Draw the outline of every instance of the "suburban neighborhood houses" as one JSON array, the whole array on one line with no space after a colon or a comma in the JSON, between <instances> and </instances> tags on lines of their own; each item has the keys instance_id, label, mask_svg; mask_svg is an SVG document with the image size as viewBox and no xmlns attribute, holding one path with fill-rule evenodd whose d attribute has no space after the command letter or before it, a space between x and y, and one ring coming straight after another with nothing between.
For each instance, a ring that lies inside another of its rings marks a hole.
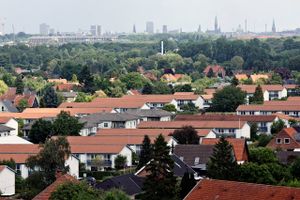
<instances>
[{"instance_id":1,"label":"suburban neighborhood houses","mask_svg":"<svg viewBox=\"0 0 300 200\"><path fill-rule=\"evenodd\" d=\"M205 0L201 3L175 0L171 3L154 0L150 3L140 2L132 6L126 1L117 3L113 1L73 2L68 4L63 0L58 3L47 0L34 4L28 0L21 6L4 0L0 8L0 199L21 200L192 200L300 200L300 28L291 31L284 26L293 27L298 23L290 24L285 21L287 17L299 18L296 8L287 9L282 5L297 5L293 2L267 2L278 9L273 9L282 16L280 23L276 24L276 16L270 16L270 12L258 12L266 6L251 2L223 2L221 11L216 10L219 6ZM33 23L41 19L46 20L39 25L40 33L35 33L27 23L21 24L22 19ZM81 26L88 20L94 21L92 25L80 27L74 32L74 26ZM163 24L159 20L162 10L168 15ZM247 11L253 13L253 17L243 15ZM180 20L191 23L178 26ZM157 22L151 21L155 12ZM204 22L209 18L215 23ZM15 21L17 12L20 22ZM7 27L6 23L10 23L11 30ZM217 12L219 16L210 16ZM231 20L230 24L222 23ZM147 26L140 27L142 22Z\"/></svg>"}]
</instances>

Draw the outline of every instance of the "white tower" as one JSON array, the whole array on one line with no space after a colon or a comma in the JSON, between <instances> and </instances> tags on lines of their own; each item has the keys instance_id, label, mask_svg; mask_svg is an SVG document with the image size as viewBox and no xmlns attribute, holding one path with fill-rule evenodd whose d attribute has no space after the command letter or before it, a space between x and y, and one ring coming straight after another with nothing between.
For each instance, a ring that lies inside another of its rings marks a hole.
<instances>
[{"instance_id":1,"label":"white tower","mask_svg":"<svg viewBox=\"0 0 300 200\"><path fill-rule=\"evenodd\" d=\"M165 42L161 41L161 55L164 55L164 43Z\"/></svg>"}]
</instances>

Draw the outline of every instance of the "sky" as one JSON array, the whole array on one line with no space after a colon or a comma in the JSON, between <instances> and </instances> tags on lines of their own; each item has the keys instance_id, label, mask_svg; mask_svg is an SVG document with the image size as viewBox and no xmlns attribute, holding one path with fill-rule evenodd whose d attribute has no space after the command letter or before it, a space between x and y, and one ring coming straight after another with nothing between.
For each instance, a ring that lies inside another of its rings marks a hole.
<instances>
[{"instance_id":1,"label":"sky","mask_svg":"<svg viewBox=\"0 0 300 200\"><path fill-rule=\"evenodd\" d=\"M95 24L102 25L102 31L123 32L131 32L134 23L138 32L145 32L146 21L153 21L155 29L162 29L162 25L166 24L169 30L182 28L183 31L187 32L196 31L200 24L203 32L209 29L213 29L215 16L217 16L222 30L226 32L236 30L240 23L243 28L245 19L247 19L248 25L248 30L253 31L260 32L265 30L265 24L267 24L267 29L271 30L273 18L275 19L277 30L281 31L300 27L300 0L0 0L0 20L5 23L5 33L12 32L12 24L15 28L15 32L24 31L28 33L39 33L39 24L46 23L56 30L63 32L75 32L80 29L85 30L89 30L90 25Z\"/></svg>"}]
</instances>

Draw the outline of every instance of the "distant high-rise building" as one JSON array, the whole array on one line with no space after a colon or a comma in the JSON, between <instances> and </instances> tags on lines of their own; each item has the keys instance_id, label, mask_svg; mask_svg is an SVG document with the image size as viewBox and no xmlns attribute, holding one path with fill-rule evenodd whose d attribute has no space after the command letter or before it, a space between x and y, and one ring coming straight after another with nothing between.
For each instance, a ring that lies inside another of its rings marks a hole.
<instances>
[{"instance_id":1,"label":"distant high-rise building","mask_svg":"<svg viewBox=\"0 0 300 200\"><path fill-rule=\"evenodd\" d=\"M0 18L0 35L4 35L5 33L5 24L4 20Z\"/></svg>"},{"instance_id":2,"label":"distant high-rise building","mask_svg":"<svg viewBox=\"0 0 300 200\"><path fill-rule=\"evenodd\" d=\"M215 16L215 20L214 27L215 32L218 32L218 28L219 28L218 24L218 20L217 16Z\"/></svg>"},{"instance_id":3,"label":"distant high-rise building","mask_svg":"<svg viewBox=\"0 0 300 200\"><path fill-rule=\"evenodd\" d=\"M54 28L50 28L49 30L49 34L52 35L56 34L55 33L55 29Z\"/></svg>"},{"instance_id":4,"label":"distant high-rise building","mask_svg":"<svg viewBox=\"0 0 300 200\"><path fill-rule=\"evenodd\" d=\"M146 32L150 34L153 34L154 32L154 23L152 21L148 21L147 23L146 21Z\"/></svg>"},{"instance_id":5,"label":"distant high-rise building","mask_svg":"<svg viewBox=\"0 0 300 200\"><path fill-rule=\"evenodd\" d=\"M91 25L90 27L90 31L91 35L96 36L97 32L97 26L95 25Z\"/></svg>"},{"instance_id":6,"label":"distant high-rise building","mask_svg":"<svg viewBox=\"0 0 300 200\"><path fill-rule=\"evenodd\" d=\"M199 24L197 32L200 33L202 32L201 28L201 24L200 26Z\"/></svg>"},{"instance_id":7,"label":"distant high-rise building","mask_svg":"<svg viewBox=\"0 0 300 200\"><path fill-rule=\"evenodd\" d=\"M136 33L136 27L134 23L133 28L133 33Z\"/></svg>"},{"instance_id":8,"label":"distant high-rise building","mask_svg":"<svg viewBox=\"0 0 300 200\"><path fill-rule=\"evenodd\" d=\"M272 31L274 33L276 33L276 29L275 20L273 18Z\"/></svg>"},{"instance_id":9,"label":"distant high-rise building","mask_svg":"<svg viewBox=\"0 0 300 200\"><path fill-rule=\"evenodd\" d=\"M42 25L41 23L39 27L40 29L40 35L48 35L49 33L50 26L48 24L44 23L42 23Z\"/></svg>"},{"instance_id":10,"label":"distant high-rise building","mask_svg":"<svg viewBox=\"0 0 300 200\"><path fill-rule=\"evenodd\" d=\"M102 28L101 25L97 25L97 36L101 36L102 32Z\"/></svg>"},{"instance_id":11,"label":"distant high-rise building","mask_svg":"<svg viewBox=\"0 0 300 200\"><path fill-rule=\"evenodd\" d=\"M168 33L167 25L163 25L162 29L162 33Z\"/></svg>"},{"instance_id":12,"label":"distant high-rise building","mask_svg":"<svg viewBox=\"0 0 300 200\"><path fill-rule=\"evenodd\" d=\"M244 32L248 33L246 32L248 32L248 28L247 19L245 21L245 27Z\"/></svg>"}]
</instances>

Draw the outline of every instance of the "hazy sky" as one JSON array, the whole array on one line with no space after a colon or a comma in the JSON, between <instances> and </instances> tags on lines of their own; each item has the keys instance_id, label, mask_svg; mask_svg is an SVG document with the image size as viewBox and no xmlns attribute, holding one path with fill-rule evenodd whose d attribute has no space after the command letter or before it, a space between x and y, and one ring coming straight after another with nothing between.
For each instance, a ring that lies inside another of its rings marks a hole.
<instances>
[{"instance_id":1,"label":"hazy sky","mask_svg":"<svg viewBox=\"0 0 300 200\"><path fill-rule=\"evenodd\" d=\"M255 26L255 31L264 31L266 23L270 31L273 18L275 19L278 30L294 29L300 26L300 0L0 0L0 18L5 19L5 32L11 32L13 23L17 32L20 31L35 33L39 32L39 24L44 22L59 31L76 31L80 28L88 31L90 24L101 24L103 30L116 31L132 31L133 24L136 24L136 28L138 32L145 31L145 21L153 21L156 29L161 29L163 24L167 24L169 30L182 27L183 31L196 31L200 23L202 27L202 30L213 29L214 16L218 15L219 23L223 31L230 31L237 28L240 23L243 28L245 19L248 19L248 29L253 31Z\"/></svg>"}]
</instances>

